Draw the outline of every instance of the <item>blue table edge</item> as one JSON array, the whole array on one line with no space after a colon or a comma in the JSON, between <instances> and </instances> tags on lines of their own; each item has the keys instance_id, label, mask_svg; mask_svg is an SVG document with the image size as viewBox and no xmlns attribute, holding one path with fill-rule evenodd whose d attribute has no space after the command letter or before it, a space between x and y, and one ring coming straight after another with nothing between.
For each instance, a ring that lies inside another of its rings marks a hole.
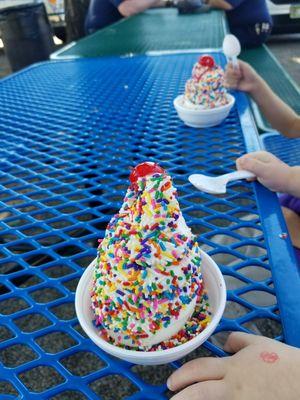
<instances>
[{"instance_id":1,"label":"blue table edge","mask_svg":"<svg viewBox=\"0 0 300 400\"><path fill-rule=\"evenodd\" d=\"M286 234L288 231L280 206L276 193L272 192L256 181L254 187L259 213L262 218L261 222L264 234L265 242L267 248L277 300L281 318L285 343L296 347L300 347L300 276L300 271L293 247L290 238ZM249 152L261 150L262 146L257 130L253 130L254 125L253 116L249 111L249 107L241 109L237 100L238 110L247 150Z\"/></svg>"}]
</instances>

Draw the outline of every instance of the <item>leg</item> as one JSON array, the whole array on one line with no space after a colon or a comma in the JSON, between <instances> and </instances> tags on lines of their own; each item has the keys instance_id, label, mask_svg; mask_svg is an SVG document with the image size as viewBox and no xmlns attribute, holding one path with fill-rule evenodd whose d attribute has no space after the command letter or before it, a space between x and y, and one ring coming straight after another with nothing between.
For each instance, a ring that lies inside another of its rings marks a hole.
<instances>
[{"instance_id":1,"label":"leg","mask_svg":"<svg viewBox=\"0 0 300 400\"><path fill-rule=\"evenodd\" d=\"M282 207L282 211L285 218L288 229L291 239L293 246L299 249L300 249L300 216L294 211L288 208L284 207Z\"/></svg>"},{"instance_id":2,"label":"leg","mask_svg":"<svg viewBox=\"0 0 300 400\"><path fill-rule=\"evenodd\" d=\"M242 47L248 47L246 48L256 47L261 45L266 41L270 34L272 29L271 25L267 22L265 23L258 23L254 25L238 26L230 26L230 30L234 35L238 37L241 43Z\"/></svg>"}]
</instances>

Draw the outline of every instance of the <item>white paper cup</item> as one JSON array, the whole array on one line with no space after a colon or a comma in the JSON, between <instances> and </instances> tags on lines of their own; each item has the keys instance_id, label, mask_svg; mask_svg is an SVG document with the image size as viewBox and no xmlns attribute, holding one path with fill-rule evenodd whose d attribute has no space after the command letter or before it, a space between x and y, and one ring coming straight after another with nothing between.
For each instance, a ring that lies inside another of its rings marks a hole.
<instances>
[{"instance_id":1,"label":"white paper cup","mask_svg":"<svg viewBox=\"0 0 300 400\"><path fill-rule=\"evenodd\" d=\"M77 286L75 298L75 306L78 319L84 331L96 345L106 352L114 356L132 363L144 365L156 365L165 364L174 361L183 357L198 347L209 338L216 328L223 314L226 302L226 289L223 277L216 263L205 252L201 251L202 261L202 271L205 287L207 291L209 299L210 309L212 313L212 319L210 323L199 335L187 342L174 348L152 352L130 350L124 349L109 343L99 336L99 332L93 323L93 312L91 308L91 301L90 294L92 282L92 278L95 261L92 262L83 274Z\"/></svg>"},{"instance_id":2,"label":"white paper cup","mask_svg":"<svg viewBox=\"0 0 300 400\"><path fill-rule=\"evenodd\" d=\"M235 102L235 98L231 95L227 93L228 102L226 105L218 107L211 109L198 109L188 108L185 106L183 104L184 95L177 96L173 103L176 110L180 119L188 126L196 128L206 128L216 126L220 124L228 115Z\"/></svg>"}]
</instances>

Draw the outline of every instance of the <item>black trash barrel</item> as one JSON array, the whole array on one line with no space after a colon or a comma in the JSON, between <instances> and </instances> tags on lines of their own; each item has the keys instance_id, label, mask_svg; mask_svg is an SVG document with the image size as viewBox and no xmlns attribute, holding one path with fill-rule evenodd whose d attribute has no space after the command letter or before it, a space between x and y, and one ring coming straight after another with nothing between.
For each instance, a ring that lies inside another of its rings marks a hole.
<instances>
[{"instance_id":1,"label":"black trash barrel","mask_svg":"<svg viewBox=\"0 0 300 400\"><path fill-rule=\"evenodd\" d=\"M16 71L35 62L41 61L49 59L49 56L54 49L53 35L44 4L40 3L37 4L28 4L21 6L11 7L0 10L0 35L4 44L4 49L10 64L13 71Z\"/></svg>"}]
</instances>

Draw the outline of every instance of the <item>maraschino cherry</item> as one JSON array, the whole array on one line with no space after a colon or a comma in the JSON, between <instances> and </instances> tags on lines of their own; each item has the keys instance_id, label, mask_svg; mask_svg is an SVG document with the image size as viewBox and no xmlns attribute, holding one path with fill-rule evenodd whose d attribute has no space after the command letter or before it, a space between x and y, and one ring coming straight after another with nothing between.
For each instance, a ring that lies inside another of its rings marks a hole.
<instances>
[{"instance_id":1,"label":"maraschino cherry","mask_svg":"<svg viewBox=\"0 0 300 400\"><path fill-rule=\"evenodd\" d=\"M133 188L136 190L137 189L137 185L136 185L138 178L144 177L148 175L152 175L157 173L161 174L165 173L164 169L159 166L158 164L151 162L145 162L138 165L134 168L132 170L130 174L129 179Z\"/></svg>"},{"instance_id":2,"label":"maraschino cherry","mask_svg":"<svg viewBox=\"0 0 300 400\"><path fill-rule=\"evenodd\" d=\"M213 57L208 55L204 55L199 58L199 61L200 65L211 68L214 67L215 64L214 59Z\"/></svg>"}]
</instances>

